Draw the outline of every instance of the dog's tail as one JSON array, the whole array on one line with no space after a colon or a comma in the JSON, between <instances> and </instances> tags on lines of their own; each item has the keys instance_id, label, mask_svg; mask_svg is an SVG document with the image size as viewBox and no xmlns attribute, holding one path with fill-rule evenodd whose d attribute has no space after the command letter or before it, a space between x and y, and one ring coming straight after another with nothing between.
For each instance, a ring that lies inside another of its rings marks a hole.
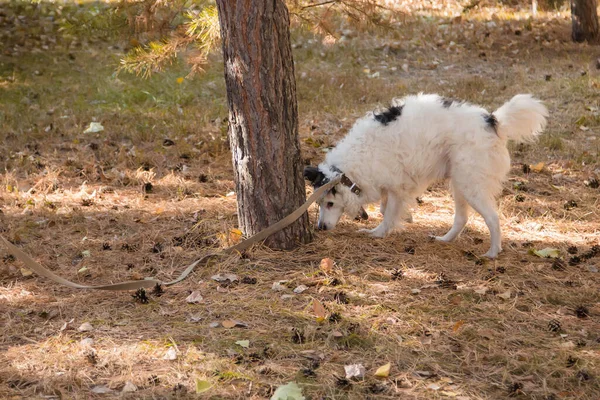
<instances>
[{"instance_id":1,"label":"dog's tail","mask_svg":"<svg viewBox=\"0 0 600 400\"><path fill-rule=\"evenodd\" d=\"M515 96L498 109L493 114L498 122L497 131L499 136L506 140L512 140L516 142L529 142L534 140L542 131L546 125L546 119L548 116L548 111L541 101L536 99L529 94L520 94Z\"/></svg>"}]
</instances>

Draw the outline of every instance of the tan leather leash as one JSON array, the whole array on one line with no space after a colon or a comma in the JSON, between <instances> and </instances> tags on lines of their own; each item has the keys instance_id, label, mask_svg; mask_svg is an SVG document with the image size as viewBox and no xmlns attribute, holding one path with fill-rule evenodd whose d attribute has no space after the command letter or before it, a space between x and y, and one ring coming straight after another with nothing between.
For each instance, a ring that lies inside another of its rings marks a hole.
<instances>
[{"instance_id":1,"label":"tan leather leash","mask_svg":"<svg viewBox=\"0 0 600 400\"><path fill-rule=\"evenodd\" d=\"M107 290L115 291L128 290L135 290L141 288L148 288L156 285L171 286L187 278L193 271L197 265L212 257L220 256L243 251L255 244L262 241L271 235L286 227L302 216L304 212L328 190L340 182L341 177L337 177L316 190L302 206L280 221L264 229L253 236L235 245L218 252L208 254L196 260L191 264L174 280L168 282L164 282L154 279L148 279L122 282L113 284L90 286L78 284L61 277L48 269L42 266L17 247L0 235L0 239L9 253L22 262L29 269L37 274L48 278L59 284L73 288L82 289Z\"/></svg>"}]
</instances>

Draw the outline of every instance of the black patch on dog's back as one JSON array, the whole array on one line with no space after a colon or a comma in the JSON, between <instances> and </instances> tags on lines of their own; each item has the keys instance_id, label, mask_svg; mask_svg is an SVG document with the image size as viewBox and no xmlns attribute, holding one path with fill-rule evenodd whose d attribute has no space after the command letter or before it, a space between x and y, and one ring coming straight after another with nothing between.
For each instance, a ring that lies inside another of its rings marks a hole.
<instances>
[{"instance_id":1,"label":"black patch on dog's back","mask_svg":"<svg viewBox=\"0 0 600 400\"><path fill-rule=\"evenodd\" d=\"M483 116L484 120L486 123L488 128L493 129L497 134L498 121L496 117L492 114L491 113L489 114L484 114Z\"/></svg>"},{"instance_id":2,"label":"black patch on dog's back","mask_svg":"<svg viewBox=\"0 0 600 400\"><path fill-rule=\"evenodd\" d=\"M374 119L384 125L384 126L393 121L397 119L402 113L403 106L402 105L398 106L391 106L387 110L380 114L375 114Z\"/></svg>"},{"instance_id":3,"label":"black patch on dog's back","mask_svg":"<svg viewBox=\"0 0 600 400\"><path fill-rule=\"evenodd\" d=\"M443 108L447 109L454 105L455 107L459 107L465 104L465 101L458 100L450 98L445 97L441 97L440 100L442 104Z\"/></svg>"},{"instance_id":4,"label":"black patch on dog's back","mask_svg":"<svg viewBox=\"0 0 600 400\"><path fill-rule=\"evenodd\" d=\"M450 108L450 107L455 101L456 100L449 98L443 97L441 98L442 106L445 108Z\"/></svg>"}]
</instances>

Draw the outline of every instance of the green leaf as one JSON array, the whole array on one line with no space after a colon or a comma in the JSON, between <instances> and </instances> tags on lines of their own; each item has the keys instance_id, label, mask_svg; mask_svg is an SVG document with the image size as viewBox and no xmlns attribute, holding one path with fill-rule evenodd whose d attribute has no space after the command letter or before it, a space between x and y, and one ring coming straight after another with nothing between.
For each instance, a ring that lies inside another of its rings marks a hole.
<instances>
[{"instance_id":1,"label":"green leaf","mask_svg":"<svg viewBox=\"0 0 600 400\"><path fill-rule=\"evenodd\" d=\"M560 252L558 249L552 248L545 248L541 250L529 249L530 254L535 255L542 258L557 258L560 256Z\"/></svg>"},{"instance_id":2,"label":"green leaf","mask_svg":"<svg viewBox=\"0 0 600 400\"><path fill-rule=\"evenodd\" d=\"M197 379L196 382L196 393L198 394L203 393L209 390L212 386L212 385L209 381Z\"/></svg>"},{"instance_id":3,"label":"green leaf","mask_svg":"<svg viewBox=\"0 0 600 400\"><path fill-rule=\"evenodd\" d=\"M240 341L236 341L235 343L240 346L245 348L249 348L249 340L238 340Z\"/></svg>"},{"instance_id":4,"label":"green leaf","mask_svg":"<svg viewBox=\"0 0 600 400\"><path fill-rule=\"evenodd\" d=\"M281 386L277 388L277 389L271 398L271 400L305 400L305 398L302 394L302 390L294 381L289 383Z\"/></svg>"}]
</instances>

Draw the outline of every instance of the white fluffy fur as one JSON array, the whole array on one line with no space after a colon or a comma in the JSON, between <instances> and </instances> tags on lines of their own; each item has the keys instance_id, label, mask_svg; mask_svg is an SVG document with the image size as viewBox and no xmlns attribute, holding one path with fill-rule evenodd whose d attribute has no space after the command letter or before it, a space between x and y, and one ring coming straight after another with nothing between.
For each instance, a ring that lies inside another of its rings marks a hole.
<instances>
[{"instance_id":1,"label":"white fluffy fur","mask_svg":"<svg viewBox=\"0 0 600 400\"><path fill-rule=\"evenodd\" d=\"M367 232L376 237L382 237L400 227L400 219L409 217L408 209L416 198L435 180L450 179L456 206L454 224L447 234L436 239L443 241L452 241L459 235L467 222L470 207L474 208L484 219L491 233L491 247L485 255L494 259L501 250L501 237L496 200L510 167L510 159L506 144L509 139L517 142L532 141L545 127L548 112L542 103L529 95L517 95L493 113L498 122L496 130L484 120L490 113L479 106L456 102L447 107L443 107L443 99L437 95L421 94L404 98L400 102L403 106L401 115L386 125L375 120L372 113L358 120L348 134L326 157L318 169L330 179L338 174L331 166L337 167L363 190L359 197L342 185L337 185L335 194L329 192L320 203L319 227L332 230L344 212L353 217L358 213L362 205L381 200L384 218L380 225Z\"/></svg>"}]
</instances>

